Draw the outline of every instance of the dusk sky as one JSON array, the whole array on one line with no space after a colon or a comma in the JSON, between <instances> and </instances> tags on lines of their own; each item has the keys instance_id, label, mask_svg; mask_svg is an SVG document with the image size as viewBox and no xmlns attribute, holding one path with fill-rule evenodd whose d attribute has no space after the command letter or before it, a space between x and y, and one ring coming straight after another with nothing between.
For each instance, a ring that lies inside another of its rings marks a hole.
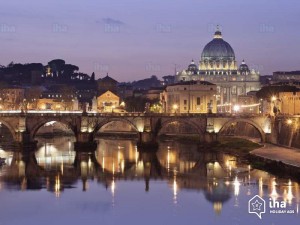
<instances>
[{"instance_id":1,"label":"dusk sky","mask_svg":"<svg viewBox=\"0 0 300 225\"><path fill-rule=\"evenodd\" d=\"M69 1L53 0L49 1L33 0L20 1L14 0L7 1L1 0L0 11L0 44L1 48L0 64L6 65L12 61L16 63L24 63L39 62L45 65L50 60L60 58L69 63L79 66L81 72L90 74L94 71L97 78L105 76L107 72L112 77L119 81L131 81L148 77L155 74L160 77L174 73L176 63L178 70L185 69L192 58L198 63L204 46L212 39L216 24L220 24L224 40L230 43L234 50L239 65L244 58L250 67L259 70L263 76L278 70L300 70L300 2L296 0L279 0L275 1L265 0L253 0L249 1L233 0L154 0L150 1L132 0L77 0Z\"/></svg>"}]
</instances>

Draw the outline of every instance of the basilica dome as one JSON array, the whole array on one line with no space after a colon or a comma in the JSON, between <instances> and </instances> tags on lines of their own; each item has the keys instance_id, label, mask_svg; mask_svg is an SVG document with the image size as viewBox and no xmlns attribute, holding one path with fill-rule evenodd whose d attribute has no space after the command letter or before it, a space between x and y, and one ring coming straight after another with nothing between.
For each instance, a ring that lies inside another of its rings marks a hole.
<instances>
[{"instance_id":1,"label":"basilica dome","mask_svg":"<svg viewBox=\"0 0 300 225\"><path fill-rule=\"evenodd\" d=\"M230 44L223 40L221 32L218 29L215 33L214 38L212 41L207 44L204 48L201 56L202 60L208 59L223 60L235 60L235 54L233 49L230 45Z\"/></svg>"},{"instance_id":2,"label":"basilica dome","mask_svg":"<svg viewBox=\"0 0 300 225\"><path fill-rule=\"evenodd\" d=\"M213 75L230 75L237 74L237 66L235 58L235 54L233 49L230 44L223 40L221 31L217 28L213 40L208 43L204 48L201 57L199 66L200 74Z\"/></svg>"}]
</instances>

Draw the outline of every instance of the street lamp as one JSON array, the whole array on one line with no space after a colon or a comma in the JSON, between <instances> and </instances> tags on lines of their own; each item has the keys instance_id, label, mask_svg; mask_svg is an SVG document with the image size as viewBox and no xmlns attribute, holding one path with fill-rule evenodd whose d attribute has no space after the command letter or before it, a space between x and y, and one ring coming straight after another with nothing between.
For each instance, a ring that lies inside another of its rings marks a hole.
<instances>
[{"instance_id":1,"label":"street lamp","mask_svg":"<svg viewBox=\"0 0 300 225\"><path fill-rule=\"evenodd\" d=\"M288 125L291 125L293 123L292 119L288 119L287 122Z\"/></svg>"},{"instance_id":2,"label":"street lamp","mask_svg":"<svg viewBox=\"0 0 300 225\"><path fill-rule=\"evenodd\" d=\"M233 108L234 112L236 113L240 110L240 106L238 105L234 105Z\"/></svg>"}]
</instances>

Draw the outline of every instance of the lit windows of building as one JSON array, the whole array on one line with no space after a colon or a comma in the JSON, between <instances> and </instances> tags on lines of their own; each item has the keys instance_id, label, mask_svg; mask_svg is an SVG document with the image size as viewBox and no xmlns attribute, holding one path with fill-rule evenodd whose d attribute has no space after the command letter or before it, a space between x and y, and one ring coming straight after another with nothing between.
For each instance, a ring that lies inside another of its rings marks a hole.
<instances>
[{"instance_id":1,"label":"lit windows of building","mask_svg":"<svg viewBox=\"0 0 300 225\"><path fill-rule=\"evenodd\" d=\"M200 61L198 66L195 65L194 61L191 62L187 69L177 73L175 82L196 80L203 81L208 81L217 85L219 96L218 103L219 105L232 104L237 104L238 100L238 95L246 95L249 91L258 90L261 88L260 81L260 76L259 72L249 68L244 59L238 68L234 51L230 44L223 40L221 31L217 28L213 40L208 43L204 48L202 52Z\"/></svg>"},{"instance_id":2,"label":"lit windows of building","mask_svg":"<svg viewBox=\"0 0 300 225\"><path fill-rule=\"evenodd\" d=\"M187 82L183 82L174 84L167 86L164 92L161 97L163 107L163 111L167 113L210 113L208 112L216 113L216 96L217 92L216 85L205 81L189 81Z\"/></svg>"}]
</instances>

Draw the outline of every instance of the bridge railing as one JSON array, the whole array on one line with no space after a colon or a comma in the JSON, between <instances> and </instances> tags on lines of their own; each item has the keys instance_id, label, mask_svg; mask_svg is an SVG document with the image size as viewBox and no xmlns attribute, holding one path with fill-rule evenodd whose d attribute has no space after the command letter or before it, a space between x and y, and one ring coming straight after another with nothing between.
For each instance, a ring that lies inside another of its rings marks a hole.
<instances>
[{"instance_id":1,"label":"bridge railing","mask_svg":"<svg viewBox=\"0 0 300 225\"><path fill-rule=\"evenodd\" d=\"M60 111L30 110L26 111L16 110L12 110L10 111L0 111L0 117L15 116L26 116L24 115L31 116L75 116L73 115L81 116L86 115L84 116L97 117L186 117L184 118L190 117L205 118L210 117L210 118L214 117L218 118L223 117L244 118L264 116L260 114L240 113L186 113L149 113L139 112L109 113L103 113L88 111L89 112L77 111Z\"/></svg>"}]
</instances>

